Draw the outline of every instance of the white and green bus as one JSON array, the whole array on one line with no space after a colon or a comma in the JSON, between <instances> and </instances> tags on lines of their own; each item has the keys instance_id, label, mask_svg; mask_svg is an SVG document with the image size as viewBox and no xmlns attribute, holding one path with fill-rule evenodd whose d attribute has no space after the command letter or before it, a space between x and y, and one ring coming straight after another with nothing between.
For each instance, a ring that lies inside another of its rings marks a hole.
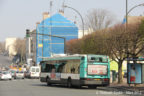
<instances>
[{"instance_id":1,"label":"white and green bus","mask_svg":"<svg viewBox=\"0 0 144 96\"><path fill-rule=\"evenodd\" d=\"M104 55L81 55L77 54L79 55L73 55L58 57L53 57L42 59L44 60L40 62L41 67L41 71L40 80L41 82L45 82L48 84L46 85L57 84L67 84L68 87L77 86L81 87L82 86L86 86L95 88L98 86L107 86L109 85L110 77L110 68L109 57Z\"/></svg>"}]
</instances>

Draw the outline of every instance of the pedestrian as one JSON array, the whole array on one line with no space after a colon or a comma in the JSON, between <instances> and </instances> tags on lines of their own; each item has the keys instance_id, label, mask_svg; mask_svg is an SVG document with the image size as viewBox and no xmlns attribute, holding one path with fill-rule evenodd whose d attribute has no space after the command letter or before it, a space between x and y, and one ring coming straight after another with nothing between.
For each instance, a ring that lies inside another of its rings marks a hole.
<instances>
[{"instance_id":1,"label":"pedestrian","mask_svg":"<svg viewBox=\"0 0 144 96\"><path fill-rule=\"evenodd\" d=\"M136 80L136 75L137 73L134 65L131 65L130 76L130 82L132 85L132 82L135 86Z\"/></svg>"}]
</instances>

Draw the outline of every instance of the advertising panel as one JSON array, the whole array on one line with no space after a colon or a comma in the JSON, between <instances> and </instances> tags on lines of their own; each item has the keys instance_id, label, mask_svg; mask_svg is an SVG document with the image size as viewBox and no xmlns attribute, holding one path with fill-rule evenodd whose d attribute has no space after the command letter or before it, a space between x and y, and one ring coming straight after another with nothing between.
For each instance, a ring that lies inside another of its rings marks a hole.
<instances>
[{"instance_id":1,"label":"advertising panel","mask_svg":"<svg viewBox=\"0 0 144 96\"><path fill-rule=\"evenodd\" d=\"M107 73L107 65L88 65L88 74L91 75L106 75Z\"/></svg>"},{"instance_id":2,"label":"advertising panel","mask_svg":"<svg viewBox=\"0 0 144 96\"><path fill-rule=\"evenodd\" d=\"M142 74L142 70L141 66L142 68L141 64L136 64L132 63L134 64L128 64L128 83L131 84L138 84L142 83L142 77L141 79Z\"/></svg>"},{"instance_id":3,"label":"advertising panel","mask_svg":"<svg viewBox=\"0 0 144 96\"><path fill-rule=\"evenodd\" d=\"M144 83L144 64L142 64L142 83Z\"/></svg>"},{"instance_id":4,"label":"advertising panel","mask_svg":"<svg viewBox=\"0 0 144 96\"><path fill-rule=\"evenodd\" d=\"M59 73L51 73L50 78L51 76L51 80L60 80L61 76L61 74Z\"/></svg>"}]
</instances>

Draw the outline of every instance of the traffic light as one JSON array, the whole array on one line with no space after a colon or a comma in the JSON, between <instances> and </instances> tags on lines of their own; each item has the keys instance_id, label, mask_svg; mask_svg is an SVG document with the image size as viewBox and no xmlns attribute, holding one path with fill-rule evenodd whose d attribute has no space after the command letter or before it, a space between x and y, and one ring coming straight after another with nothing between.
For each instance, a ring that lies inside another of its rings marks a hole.
<instances>
[{"instance_id":1,"label":"traffic light","mask_svg":"<svg viewBox=\"0 0 144 96\"><path fill-rule=\"evenodd\" d=\"M30 30L28 29L26 29L26 37L30 37Z\"/></svg>"}]
</instances>

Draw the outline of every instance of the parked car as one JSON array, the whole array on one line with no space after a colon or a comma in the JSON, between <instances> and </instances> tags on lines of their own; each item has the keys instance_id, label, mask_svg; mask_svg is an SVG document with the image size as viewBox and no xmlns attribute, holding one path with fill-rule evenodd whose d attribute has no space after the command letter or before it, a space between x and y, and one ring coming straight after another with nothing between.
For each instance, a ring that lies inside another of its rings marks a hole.
<instances>
[{"instance_id":1,"label":"parked car","mask_svg":"<svg viewBox=\"0 0 144 96\"><path fill-rule=\"evenodd\" d=\"M33 66L31 67L30 68L30 78L39 78L40 76L40 67L38 66Z\"/></svg>"},{"instance_id":2,"label":"parked car","mask_svg":"<svg viewBox=\"0 0 144 96\"><path fill-rule=\"evenodd\" d=\"M2 73L2 71L0 71L0 76Z\"/></svg>"},{"instance_id":3,"label":"parked car","mask_svg":"<svg viewBox=\"0 0 144 96\"><path fill-rule=\"evenodd\" d=\"M12 78L12 76L10 72L6 71L2 71L0 74L0 80L11 80Z\"/></svg>"},{"instance_id":4,"label":"parked car","mask_svg":"<svg viewBox=\"0 0 144 96\"><path fill-rule=\"evenodd\" d=\"M27 71L25 73L25 78L30 78L30 73L31 72Z\"/></svg>"},{"instance_id":5,"label":"parked car","mask_svg":"<svg viewBox=\"0 0 144 96\"><path fill-rule=\"evenodd\" d=\"M14 76L14 80L15 79L21 78L19 79L24 79L24 71L16 71Z\"/></svg>"},{"instance_id":6,"label":"parked car","mask_svg":"<svg viewBox=\"0 0 144 96\"><path fill-rule=\"evenodd\" d=\"M16 71L14 70L10 70L10 72L12 76L13 78L14 76Z\"/></svg>"}]
</instances>

